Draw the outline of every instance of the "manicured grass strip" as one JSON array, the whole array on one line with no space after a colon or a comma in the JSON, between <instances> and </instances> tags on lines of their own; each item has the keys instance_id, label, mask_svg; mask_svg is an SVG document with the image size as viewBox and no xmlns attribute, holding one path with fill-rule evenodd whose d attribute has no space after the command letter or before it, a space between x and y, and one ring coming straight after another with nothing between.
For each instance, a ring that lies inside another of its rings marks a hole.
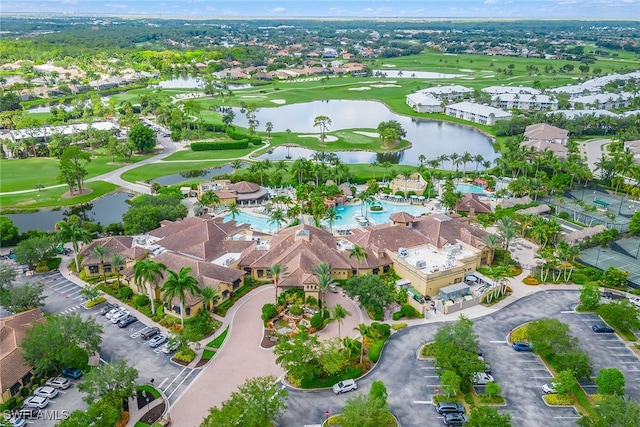
<instances>
[{"instance_id":1,"label":"manicured grass strip","mask_svg":"<svg viewBox=\"0 0 640 427\"><path fill-rule=\"evenodd\" d=\"M85 188L91 188L93 192L85 195L66 198L61 197L68 189L67 185L37 192L0 195L0 204L3 213L18 212L22 210L30 210L54 206L69 206L87 202L116 190L118 188L116 185L102 181L85 183Z\"/></svg>"},{"instance_id":2,"label":"manicured grass strip","mask_svg":"<svg viewBox=\"0 0 640 427\"><path fill-rule=\"evenodd\" d=\"M155 398L159 398L161 397L161 393L154 387L150 385L137 385L136 389L141 391L145 391L149 394L150 394Z\"/></svg>"},{"instance_id":3,"label":"manicured grass strip","mask_svg":"<svg viewBox=\"0 0 640 427\"><path fill-rule=\"evenodd\" d=\"M225 339L228 332L228 328L226 328L220 335L206 345L207 347L220 348Z\"/></svg>"},{"instance_id":4,"label":"manicured grass strip","mask_svg":"<svg viewBox=\"0 0 640 427\"><path fill-rule=\"evenodd\" d=\"M209 360L217 353L213 350L210 350L206 349L203 352L202 359L205 360Z\"/></svg>"}]
</instances>

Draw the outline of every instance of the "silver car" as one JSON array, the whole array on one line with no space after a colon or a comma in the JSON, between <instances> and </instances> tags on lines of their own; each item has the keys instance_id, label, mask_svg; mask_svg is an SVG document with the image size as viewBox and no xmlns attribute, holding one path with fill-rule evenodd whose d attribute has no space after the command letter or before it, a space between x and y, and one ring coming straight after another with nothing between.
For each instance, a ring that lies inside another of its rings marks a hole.
<instances>
[{"instance_id":1,"label":"silver car","mask_svg":"<svg viewBox=\"0 0 640 427\"><path fill-rule=\"evenodd\" d=\"M65 390L69 388L71 384L70 380L61 376L56 377L48 379L45 385L59 389Z\"/></svg>"},{"instance_id":2,"label":"silver car","mask_svg":"<svg viewBox=\"0 0 640 427\"><path fill-rule=\"evenodd\" d=\"M58 394L58 389L55 388L50 386L43 386L35 389L33 393L34 393L34 395L51 399L57 396Z\"/></svg>"},{"instance_id":3,"label":"silver car","mask_svg":"<svg viewBox=\"0 0 640 427\"><path fill-rule=\"evenodd\" d=\"M27 397L24 402L25 407L26 406L33 407L41 409L45 408L49 403L49 399L45 397L37 396L32 395Z\"/></svg>"},{"instance_id":4,"label":"silver car","mask_svg":"<svg viewBox=\"0 0 640 427\"><path fill-rule=\"evenodd\" d=\"M163 334L159 334L149 339L149 346L153 348L155 348L164 343L168 340L167 336Z\"/></svg>"}]
</instances>

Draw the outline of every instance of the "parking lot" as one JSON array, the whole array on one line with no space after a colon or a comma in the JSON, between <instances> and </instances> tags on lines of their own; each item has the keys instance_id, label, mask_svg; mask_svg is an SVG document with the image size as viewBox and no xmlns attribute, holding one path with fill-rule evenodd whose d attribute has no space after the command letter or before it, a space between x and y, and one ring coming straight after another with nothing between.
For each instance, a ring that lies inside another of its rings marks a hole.
<instances>
[{"instance_id":1,"label":"parking lot","mask_svg":"<svg viewBox=\"0 0 640 427\"><path fill-rule=\"evenodd\" d=\"M600 369L615 367L623 373L626 381L626 390L628 394L636 399L640 399L640 359L620 338L616 333L595 333L591 328L593 324L604 323L599 316L593 313L566 312L558 316L559 320L569 325L571 334L579 339L580 346L587 352L594 367L593 378L597 376ZM588 394L597 393L597 388L594 382L584 382L583 387Z\"/></svg>"},{"instance_id":2,"label":"parking lot","mask_svg":"<svg viewBox=\"0 0 640 427\"><path fill-rule=\"evenodd\" d=\"M123 330L98 313L102 305L88 309L84 308L85 299L80 293L81 287L65 278L61 273L57 272L26 278L20 278L19 281L29 280L44 283L46 299L43 311L50 314L64 314L77 313L84 318L94 317L103 328L103 338L100 353L101 363L108 363L113 360L125 359L139 371L138 384L149 383L153 379L154 385L165 394L171 404L175 402L185 389L199 374L200 370L183 367L171 361L171 356L149 347L148 342L137 336L137 332L147 326L139 320ZM82 401L83 394L78 391L75 384L52 400L47 409L54 411L47 415L51 418L58 417L77 409L85 410L88 405ZM27 421L35 426L53 427L58 421L40 419ZM142 320L147 319L143 316L137 317Z\"/></svg>"}]
</instances>

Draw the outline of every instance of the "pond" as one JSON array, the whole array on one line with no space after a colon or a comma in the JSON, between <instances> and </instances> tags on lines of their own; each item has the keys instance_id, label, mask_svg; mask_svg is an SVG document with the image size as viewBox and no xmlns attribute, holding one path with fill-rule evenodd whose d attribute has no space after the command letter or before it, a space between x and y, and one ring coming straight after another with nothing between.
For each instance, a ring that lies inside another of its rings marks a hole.
<instances>
[{"instance_id":1,"label":"pond","mask_svg":"<svg viewBox=\"0 0 640 427\"><path fill-rule=\"evenodd\" d=\"M297 133L318 134L319 128L313 126L314 119L319 116L327 116L332 121L328 131L357 128L367 128L376 129L381 122L392 120L399 122L406 131L406 139L412 143L412 148L391 154L381 154L367 151L345 152L336 152L341 161L349 164L356 163L367 163L387 161L396 164L419 165L419 155L424 155L427 160L454 153L462 154L466 151L473 155L480 154L486 161L493 161L497 156L493 148L490 138L473 128L447 122L422 119L400 115L392 112L382 103L374 101L329 100L259 109L255 116L262 127L268 122L272 122L274 131L281 132L287 129ZM281 160L290 158L307 157L314 152L310 150L289 148L281 146L259 157L260 159ZM239 109L235 109L235 124L247 127L247 118ZM445 162L442 168L451 170L455 168L450 162ZM331 143L327 142L327 151L331 150Z\"/></svg>"},{"instance_id":2,"label":"pond","mask_svg":"<svg viewBox=\"0 0 640 427\"><path fill-rule=\"evenodd\" d=\"M27 109L27 113L49 113L54 106L62 109L66 111L69 111L75 108L77 108L69 103L58 104L60 103L51 103L34 107ZM106 105L110 99L108 95L100 98L104 106ZM85 100L82 105L85 106L91 106L91 100Z\"/></svg>"},{"instance_id":3,"label":"pond","mask_svg":"<svg viewBox=\"0 0 640 427\"><path fill-rule=\"evenodd\" d=\"M162 81L157 84L157 87L168 89L202 89L204 85L204 82L202 78L193 76L185 77L174 78ZM252 84L228 84L228 88L234 90L243 89L252 87Z\"/></svg>"},{"instance_id":4,"label":"pond","mask_svg":"<svg viewBox=\"0 0 640 427\"><path fill-rule=\"evenodd\" d=\"M125 201L133 196L127 193L114 193L85 204L70 208L63 208L59 210L43 210L34 213L14 214L10 214L4 215L10 218L19 229L20 233L32 230L53 231L56 223L67 218L70 214L76 214L86 220L106 226L112 223L121 222L124 214L130 206Z\"/></svg>"},{"instance_id":5,"label":"pond","mask_svg":"<svg viewBox=\"0 0 640 427\"><path fill-rule=\"evenodd\" d=\"M220 167L188 171L170 175L159 177L150 181L150 183L157 183L164 186L169 185L173 185L190 180L196 179L201 180L207 180L223 174L231 174L234 170L232 166L228 164ZM242 168L246 166L243 162Z\"/></svg>"}]
</instances>

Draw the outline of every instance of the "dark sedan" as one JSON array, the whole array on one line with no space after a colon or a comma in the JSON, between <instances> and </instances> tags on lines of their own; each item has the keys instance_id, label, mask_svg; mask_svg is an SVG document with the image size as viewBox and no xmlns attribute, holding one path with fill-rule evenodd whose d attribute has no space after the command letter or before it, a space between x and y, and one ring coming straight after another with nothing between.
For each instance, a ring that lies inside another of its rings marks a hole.
<instances>
[{"instance_id":1,"label":"dark sedan","mask_svg":"<svg viewBox=\"0 0 640 427\"><path fill-rule=\"evenodd\" d=\"M137 317L129 315L123 319L119 320L117 324L119 328L124 328L133 323L138 321Z\"/></svg>"},{"instance_id":2,"label":"dark sedan","mask_svg":"<svg viewBox=\"0 0 640 427\"><path fill-rule=\"evenodd\" d=\"M605 324L595 324L592 326L592 330L597 333L615 333L614 328L611 327Z\"/></svg>"}]
</instances>

